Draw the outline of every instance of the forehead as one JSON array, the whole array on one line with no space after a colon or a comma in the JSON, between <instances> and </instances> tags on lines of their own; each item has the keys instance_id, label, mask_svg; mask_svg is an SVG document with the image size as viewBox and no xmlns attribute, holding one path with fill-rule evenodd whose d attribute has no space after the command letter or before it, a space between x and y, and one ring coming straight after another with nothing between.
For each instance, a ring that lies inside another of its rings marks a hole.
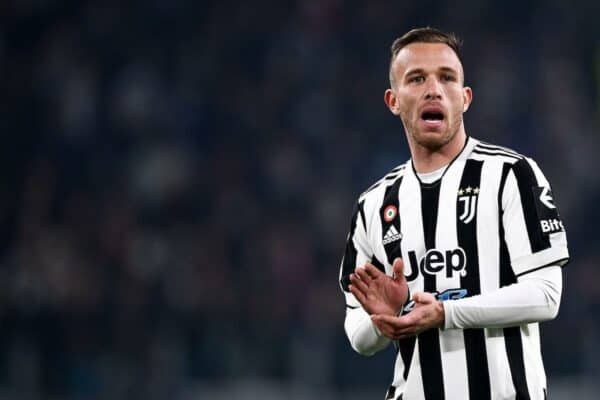
<instances>
[{"instance_id":1,"label":"forehead","mask_svg":"<svg viewBox=\"0 0 600 400\"><path fill-rule=\"evenodd\" d=\"M462 76L462 66L458 57L454 51L447 45L443 43L411 43L400 50L397 55L392 64L392 69L395 76L400 77L415 69L422 69L426 71L431 70L436 70L443 67L448 67L458 71Z\"/></svg>"}]
</instances>

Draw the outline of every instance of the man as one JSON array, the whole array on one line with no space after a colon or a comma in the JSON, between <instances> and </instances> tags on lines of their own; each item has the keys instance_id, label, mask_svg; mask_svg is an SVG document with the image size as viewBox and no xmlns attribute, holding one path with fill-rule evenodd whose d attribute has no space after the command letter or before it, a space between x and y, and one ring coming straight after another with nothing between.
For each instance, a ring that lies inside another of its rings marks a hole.
<instances>
[{"instance_id":1,"label":"man","mask_svg":"<svg viewBox=\"0 0 600 400\"><path fill-rule=\"evenodd\" d=\"M467 399L545 399L547 386L540 348L538 322L557 316L562 288L561 268L569 259L565 232L550 191L550 185L535 162L509 149L488 144L467 136L462 118L472 100L472 90L464 85L464 75L457 37L431 28L411 30L393 43L389 74L390 88L385 91L384 100L390 111L402 120L411 154L410 161L395 168L359 197L353 217L340 273L340 281L347 307L345 330L353 348L361 354L370 355L394 343L398 348L393 381L385 398L392 399L462 400Z\"/></svg>"}]
</instances>

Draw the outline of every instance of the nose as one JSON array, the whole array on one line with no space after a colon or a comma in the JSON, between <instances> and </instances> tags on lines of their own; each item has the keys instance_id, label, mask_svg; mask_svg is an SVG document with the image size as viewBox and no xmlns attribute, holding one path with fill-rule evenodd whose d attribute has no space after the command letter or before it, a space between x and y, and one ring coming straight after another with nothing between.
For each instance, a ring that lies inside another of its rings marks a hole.
<instances>
[{"instance_id":1,"label":"nose","mask_svg":"<svg viewBox=\"0 0 600 400\"><path fill-rule=\"evenodd\" d=\"M425 99L428 100L440 100L442 96L441 94L441 90L439 82L435 79L430 79L425 89Z\"/></svg>"}]
</instances>

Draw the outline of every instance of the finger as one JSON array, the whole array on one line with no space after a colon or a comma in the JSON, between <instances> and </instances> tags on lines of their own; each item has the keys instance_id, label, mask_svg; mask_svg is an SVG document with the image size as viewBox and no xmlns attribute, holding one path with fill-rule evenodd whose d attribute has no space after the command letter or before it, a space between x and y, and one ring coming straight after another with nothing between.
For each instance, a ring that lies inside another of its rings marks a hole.
<instances>
[{"instance_id":1,"label":"finger","mask_svg":"<svg viewBox=\"0 0 600 400\"><path fill-rule=\"evenodd\" d=\"M402 258L398 257L393 262L393 275L394 279L398 280L400 278L404 278L404 271L403 273L404 266Z\"/></svg>"},{"instance_id":2,"label":"finger","mask_svg":"<svg viewBox=\"0 0 600 400\"><path fill-rule=\"evenodd\" d=\"M398 325L398 317L396 317L380 314L370 316L373 322L379 325L384 326L388 329L394 332L398 329L404 328L406 325Z\"/></svg>"},{"instance_id":3,"label":"finger","mask_svg":"<svg viewBox=\"0 0 600 400\"><path fill-rule=\"evenodd\" d=\"M392 327L396 330L409 329L415 326L416 318L410 314L405 315L400 317L388 315L380 314L382 315L375 315L371 318L379 321L384 324L387 324Z\"/></svg>"},{"instance_id":4,"label":"finger","mask_svg":"<svg viewBox=\"0 0 600 400\"><path fill-rule=\"evenodd\" d=\"M355 274L351 274L350 279L352 284L366 296L369 291L369 288L367 284Z\"/></svg>"},{"instance_id":5,"label":"finger","mask_svg":"<svg viewBox=\"0 0 600 400\"><path fill-rule=\"evenodd\" d=\"M413 336L417 334L418 334L421 329L416 326L413 325L402 328L394 328L392 334L393 332L393 335L398 337L403 336L407 337L409 336Z\"/></svg>"},{"instance_id":6,"label":"finger","mask_svg":"<svg viewBox=\"0 0 600 400\"><path fill-rule=\"evenodd\" d=\"M418 334L420 330L418 327L414 326L410 326L402 329L396 329L394 330L394 334L398 336L412 336Z\"/></svg>"},{"instance_id":7,"label":"finger","mask_svg":"<svg viewBox=\"0 0 600 400\"><path fill-rule=\"evenodd\" d=\"M371 264L366 264L364 270L369 276L370 278L375 279L382 276L383 275L385 275L382 271Z\"/></svg>"},{"instance_id":8,"label":"finger","mask_svg":"<svg viewBox=\"0 0 600 400\"><path fill-rule=\"evenodd\" d=\"M422 301L422 292L415 292L412 297L412 298L415 302L416 303L421 303Z\"/></svg>"},{"instance_id":9,"label":"finger","mask_svg":"<svg viewBox=\"0 0 600 400\"><path fill-rule=\"evenodd\" d=\"M395 327L394 334L399 335L415 335L431 328L439 326L434 324L428 312L424 311L428 307L423 307L407 315L400 317L395 321L394 326Z\"/></svg>"},{"instance_id":10,"label":"finger","mask_svg":"<svg viewBox=\"0 0 600 400\"><path fill-rule=\"evenodd\" d=\"M403 324L401 320L402 317L397 317L389 315L379 314L378 315L374 315L373 314L372 319L382 323L389 324L390 326L399 327L403 327L407 324Z\"/></svg>"},{"instance_id":11,"label":"finger","mask_svg":"<svg viewBox=\"0 0 600 400\"><path fill-rule=\"evenodd\" d=\"M360 291L357 287L351 284L349 287L350 292L352 293L359 302L360 304L364 306L366 302L366 295Z\"/></svg>"},{"instance_id":12,"label":"finger","mask_svg":"<svg viewBox=\"0 0 600 400\"><path fill-rule=\"evenodd\" d=\"M356 274L351 274L350 279L350 280L354 287L360 291L366 296L369 291L369 287L365 283L365 282L360 279Z\"/></svg>"},{"instance_id":13,"label":"finger","mask_svg":"<svg viewBox=\"0 0 600 400\"><path fill-rule=\"evenodd\" d=\"M395 340L395 336L394 331L389 325L382 322L373 320L373 323L383 336L385 336L393 340Z\"/></svg>"},{"instance_id":14,"label":"finger","mask_svg":"<svg viewBox=\"0 0 600 400\"><path fill-rule=\"evenodd\" d=\"M416 303L423 304L427 304L431 303L435 301L435 297L430 293L421 292L417 292L413 295L413 299Z\"/></svg>"},{"instance_id":15,"label":"finger","mask_svg":"<svg viewBox=\"0 0 600 400\"><path fill-rule=\"evenodd\" d=\"M379 330L385 336L395 340L401 337L405 337L414 336L418 330L413 326L401 328L398 328L395 324L391 324L384 320L380 318L373 318L375 316L372 316L373 323Z\"/></svg>"},{"instance_id":16,"label":"finger","mask_svg":"<svg viewBox=\"0 0 600 400\"><path fill-rule=\"evenodd\" d=\"M363 280L368 286L372 280L371 276L367 273L366 268L367 268L369 264L368 264L364 266L366 267L364 268L360 267L355 269L355 274L356 274L361 278L359 279Z\"/></svg>"}]
</instances>

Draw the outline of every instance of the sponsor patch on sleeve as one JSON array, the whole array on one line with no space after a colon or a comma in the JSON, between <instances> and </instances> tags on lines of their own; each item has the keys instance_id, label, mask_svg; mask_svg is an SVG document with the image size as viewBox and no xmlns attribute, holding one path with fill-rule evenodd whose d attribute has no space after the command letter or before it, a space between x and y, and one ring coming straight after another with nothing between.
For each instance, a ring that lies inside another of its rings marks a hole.
<instances>
[{"instance_id":1,"label":"sponsor patch on sleeve","mask_svg":"<svg viewBox=\"0 0 600 400\"><path fill-rule=\"evenodd\" d=\"M564 227L559 215L558 210L555 204L551 191L549 187L542 187L534 186L532 189L534 195L536 211L540 225L540 229L543 234L547 235L561 231L564 231Z\"/></svg>"}]
</instances>

